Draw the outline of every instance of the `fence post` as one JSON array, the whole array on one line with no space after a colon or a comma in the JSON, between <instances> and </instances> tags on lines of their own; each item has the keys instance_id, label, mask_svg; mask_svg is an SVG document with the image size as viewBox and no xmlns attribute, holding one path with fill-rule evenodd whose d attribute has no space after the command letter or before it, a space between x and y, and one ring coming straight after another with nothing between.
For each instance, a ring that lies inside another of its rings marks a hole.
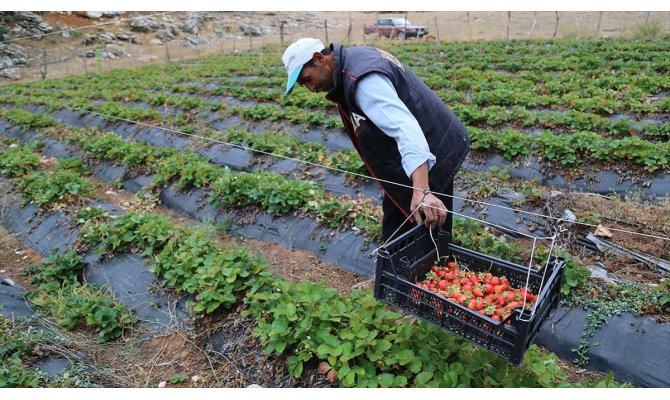
<instances>
[{"instance_id":1,"label":"fence post","mask_svg":"<svg viewBox=\"0 0 670 400\"><path fill-rule=\"evenodd\" d=\"M326 42L329 43L328 30L327 24L327 20L324 19L324 26L325 32Z\"/></svg>"},{"instance_id":2,"label":"fence post","mask_svg":"<svg viewBox=\"0 0 670 400\"><path fill-rule=\"evenodd\" d=\"M467 22L468 36L468 40L472 40L472 32L470 22L470 13L468 10L467 15Z\"/></svg>"},{"instance_id":3,"label":"fence post","mask_svg":"<svg viewBox=\"0 0 670 400\"><path fill-rule=\"evenodd\" d=\"M537 11L534 12L533 22L531 27L528 33L528 34L529 39L531 35L534 30L535 26L536 26L537 18Z\"/></svg>"},{"instance_id":4,"label":"fence post","mask_svg":"<svg viewBox=\"0 0 670 400\"><path fill-rule=\"evenodd\" d=\"M434 18L436 31L436 39L439 43L440 40L440 37L438 23L436 15Z\"/></svg>"},{"instance_id":5,"label":"fence post","mask_svg":"<svg viewBox=\"0 0 670 400\"><path fill-rule=\"evenodd\" d=\"M650 11L647 11L645 18L645 24L647 24L650 16Z\"/></svg>"},{"instance_id":6,"label":"fence post","mask_svg":"<svg viewBox=\"0 0 670 400\"><path fill-rule=\"evenodd\" d=\"M556 20L554 34L553 32L552 38L555 38L557 34L558 27L559 21L559 15L558 11L555 11Z\"/></svg>"},{"instance_id":7,"label":"fence post","mask_svg":"<svg viewBox=\"0 0 670 400\"><path fill-rule=\"evenodd\" d=\"M254 49L253 48L253 46L252 35L251 26L248 25L248 32L249 38L250 50Z\"/></svg>"},{"instance_id":8,"label":"fence post","mask_svg":"<svg viewBox=\"0 0 670 400\"><path fill-rule=\"evenodd\" d=\"M283 20L281 21L280 22L280 44L283 44L284 42L284 27L286 23L287 22Z\"/></svg>"},{"instance_id":9,"label":"fence post","mask_svg":"<svg viewBox=\"0 0 670 400\"><path fill-rule=\"evenodd\" d=\"M597 26L596 37L598 38L600 37L600 33L601 23L603 15L603 11L600 11L599 14L598 22Z\"/></svg>"},{"instance_id":10,"label":"fence post","mask_svg":"<svg viewBox=\"0 0 670 400\"><path fill-rule=\"evenodd\" d=\"M347 44L350 44L351 40L352 24L351 12L349 12L349 24L347 34Z\"/></svg>"},{"instance_id":11,"label":"fence post","mask_svg":"<svg viewBox=\"0 0 670 400\"><path fill-rule=\"evenodd\" d=\"M170 55L168 45L167 43L164 43L166 56L166 62L170 63Z\"/></svg>"},{"instance_id":12,"label":"fence post","mask_svg":"<svg viewBox=\"0 0 670 400\"><path fill-rule=\"evenodd\" d=\"M43 63L41 65L39 70L42 79L46 79L47 73L47 50L43 49L41 54L43 59Z\"/></svg>"},{"instance_id":13,"label":"fence post","mask_svg":"<svg viewBox=\"0 0 670 400\"><path fill-rule=\"evenodd\" d=\"M511 11L507 11L507 40L509 40L509 27L512 22L512 13Z\"/></svg>"}]
</instances>

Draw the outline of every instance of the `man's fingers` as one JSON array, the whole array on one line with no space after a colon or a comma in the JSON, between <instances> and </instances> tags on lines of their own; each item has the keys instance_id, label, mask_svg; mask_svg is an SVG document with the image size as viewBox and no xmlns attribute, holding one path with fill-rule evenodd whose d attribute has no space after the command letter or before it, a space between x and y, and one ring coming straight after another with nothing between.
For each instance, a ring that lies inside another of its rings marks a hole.
<instances>
[{"instance_id":1,"label":"man's fingers","mask_svg":"<svg viewBox=\"0 0 670 400\"><path fill-rule=\"evenodd\" d=\"M423 221L422 215L421 211L424 210L425 213L425 209L421 204L420 206L419 204L418 211L414 213L414 218L417 225L419 225L424 222Z\"/></svg>"}]
</instances>

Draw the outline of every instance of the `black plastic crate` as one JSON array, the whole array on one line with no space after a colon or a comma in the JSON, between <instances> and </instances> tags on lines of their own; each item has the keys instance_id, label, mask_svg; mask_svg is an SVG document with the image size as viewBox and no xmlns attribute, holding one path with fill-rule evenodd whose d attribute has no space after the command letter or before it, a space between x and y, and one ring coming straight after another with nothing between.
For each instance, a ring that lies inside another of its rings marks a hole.
<instances>
[{"instance_id":1,"label":"black plastic crate","mask_svg":"<svg viewBox=\"0 0 670 400\"><path fill-rule=\"evenodd\" d=\"M536 295L542 285L542 291L537 297L535 315L528 310L516 309L506 321L499 322L416 285L416 281L422 281L437 259L436 248L425 226L419 225L391 242L379 250L376 267L375 297L382 302L389 304L439 327L473 344L496 354L514 365L520 365L524 354L534 339L542 323L558 305L564 262L563 258L551 257L546 272L531 271L527 289ZM525 288L528 274L528 268L454 245L450 243L450 236L448 232L434 230L433 235L441 257L448 256L457 260L460 268L466 267L473 272L490 272L495 276L507 276L511 287ZM510 325L504 324L508 320Z\"/></svg>"}]
</instances>

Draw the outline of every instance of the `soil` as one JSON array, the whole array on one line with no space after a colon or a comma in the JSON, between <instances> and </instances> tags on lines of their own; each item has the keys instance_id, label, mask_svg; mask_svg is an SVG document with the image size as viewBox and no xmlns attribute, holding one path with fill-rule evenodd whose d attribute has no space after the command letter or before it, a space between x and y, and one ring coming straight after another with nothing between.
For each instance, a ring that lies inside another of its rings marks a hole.
<instances>
[{"instance_id":1,"label":"soil","mask_svg":"<svg viewBox=\"0 0 670 400\"><path fill-rule=\"evenodd\" d=\"M648 204L632 199L623 199L616 197L609 198L604 196L580 193L570 193L564 203L565 207L573 211L578 218L583 217L593 216L597 219L588 223L595 225L601 224L611 229L612 238L604 238L612 243L633 251L670 261L667 257L670 253L670 241L661 239L629 234L621 231L629 231L663 237L670 237L670 199L662 199L656 204ZM625 279L643 283L658 283L668 276L663 274L627 257L604 253L592 254L583 255L582 262L587 265L596 262L602 263L608 271L615 275ZM586 233L596 231L591 227L579 227L580 231Z\"/></svg>"}]
</instances>

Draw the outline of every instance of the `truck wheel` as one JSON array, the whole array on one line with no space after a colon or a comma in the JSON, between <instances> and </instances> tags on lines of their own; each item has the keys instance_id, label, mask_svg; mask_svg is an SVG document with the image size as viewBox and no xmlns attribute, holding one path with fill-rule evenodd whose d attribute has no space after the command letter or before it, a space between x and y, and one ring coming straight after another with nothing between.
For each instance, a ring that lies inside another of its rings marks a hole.
<instances>
[{"instance_id":1,"label":"truck wheel","mask_svg":"<svg viewBox=\"0 0 670 400\"><path fill-rule=\"evenodd\" d=\"M406 33L404 31L400 31L398 34L398 39L401 40L405 40L406 38Z\"/></svg>"}]
</instances>

